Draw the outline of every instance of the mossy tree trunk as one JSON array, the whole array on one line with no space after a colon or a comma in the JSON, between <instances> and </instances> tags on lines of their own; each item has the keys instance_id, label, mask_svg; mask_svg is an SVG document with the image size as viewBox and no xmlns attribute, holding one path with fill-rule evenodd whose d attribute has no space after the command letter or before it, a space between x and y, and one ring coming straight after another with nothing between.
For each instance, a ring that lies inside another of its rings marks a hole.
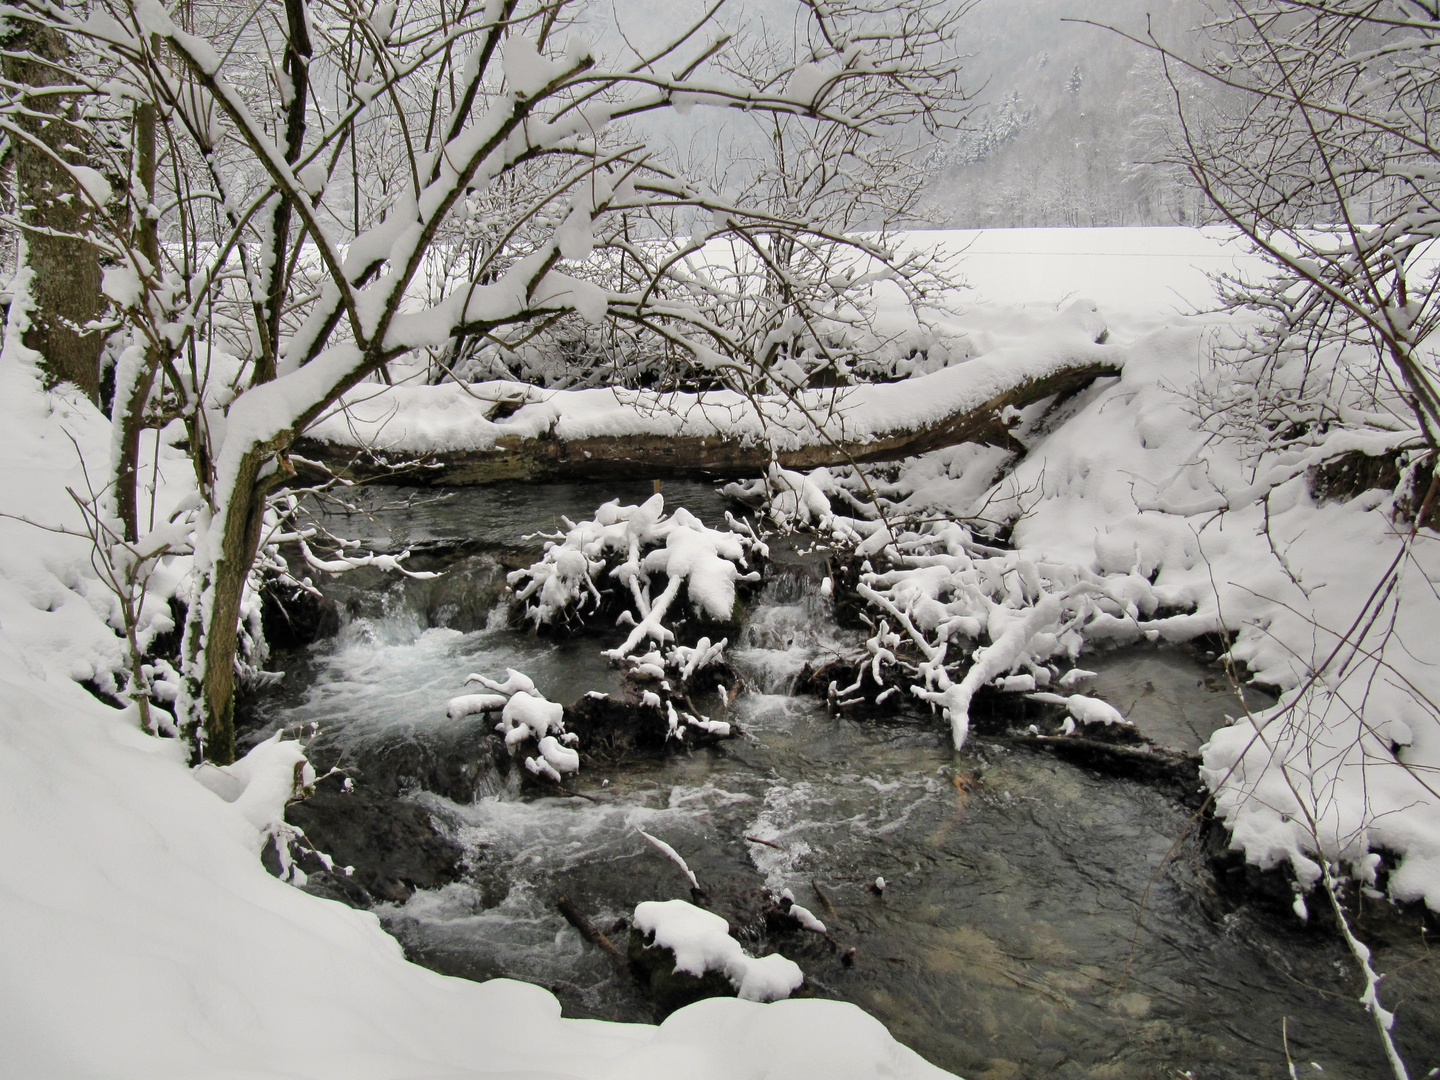
<instances>
[{"instance_id":1,"label":"mossy tree trunk","mask_svg":"<svg viewBox=\"0 0 1440 1080\"><path fill-rule=\"evenodd\" d=\"M56 31L11 15L12 30L4 40L3 74L18 90L14 120L22 135L12 137L24 262L33 273L30 290L34 303L23 344L39 352L47 388L68 380L94 401L99 402L99 364L104 335L88 326L103 313L99 251L85 238L92 219L92 208L63 164L85 165L84 149L91 135L78 120L74 98L53 88L67 83L64 70L68 47Z\"/></svg>"}]
</instances>

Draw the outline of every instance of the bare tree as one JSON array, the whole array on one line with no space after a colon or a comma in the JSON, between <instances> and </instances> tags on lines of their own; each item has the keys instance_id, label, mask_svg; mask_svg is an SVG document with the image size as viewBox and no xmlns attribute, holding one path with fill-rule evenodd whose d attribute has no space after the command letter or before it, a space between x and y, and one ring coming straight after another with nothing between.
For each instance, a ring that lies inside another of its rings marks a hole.
<instances>
[{"instance_id":1,"label":"bare tree","mask_svg":"<svg viewBox=\"0 0 1440 1080\"><path fill-rule=\"evenodd\" d=\"M1305 387L1278 396L1352 394L1382 413L1400 404L1432 451L1440 434L1440 395L1427 341L1440 321L1434 270L1416 261L1440 231L1440 146L1437 142L1440 22L1434 5L1407 0L1245 0L1231 4L1205 29L1214 46L1205 56L1189 56L1153 39L1141 40L1166 62L1182 128L1177 157L1224 220L1233 225L1265 255L1276 272L1263 282L1228 278L1225 291L1233 306L1267 315L1268 331L1250 352L1268 357L1273 372L1286 355L1298 350L1311 360ZM1201 76L1225 91L1234 108L1197 117L1193 100L1179 91L1181 74ZM1356 345L1371 363L1339 372L1317 361L1324 351Z\"/></svg>"},{"instance_id":2,"label":"bare tree","mask_svg":"<svg viewBox=\"0 0 1440 1080\"><path fill-rule=\"evenodd\" d=\"M758 86L720 62L732 40L716 28L717 1L657 48L612 67L566 27L571 4L520 0L355 4L342 0L293 0L250 8L143 0L98 0L84 13L48 0L22 0L4 10L66 43L70 59L55 62L94 122L138 137L113 140L105 171L129 178L112 201L96 184L83 188L94 218L84 235L109 261L104 288L129 327L116 370L114 460L104 536L120 537L122 577L142 589L155 559L182 551L194 557L175 697L179 723L210 760L231 759L236 670L262 538L276 527L275 499L293 476L290 445L362 381L382 389L393 368L460 338L517 344L568 319L641 327L721 378L753 372L765 359L718 315L726 296L685 269L694 244L673 245L667 232L678 216L701 216L757 254L780 242L840 244L884 273L896 263L884 246L812 218L808 207L776 208L708 195L659 162L642 140L626 137L625 119L682 105L791 117L861 138L914 114L904 89L934 55L911 57L887 36L935 8L926 0L880 6L800 4L807 51ZM162 521L143 485L142 455L158 453L159 429L179 423L192 462L194 495ZM101 162L66 167L77 183ZM448 259L447 245L466 245L464 259ZM435 281L437 255L449 268Z\"/></svg>"},{"instance_id":3,"label":"bare tree","mask_svg":"<svg viewBox=\"0 0 1440 1080\"><path fill-rule=\"evenodd\" d=\"M1436 496L1435 459L1440 440L1440 379L1432 338L1440 319L1436 264L1422 258L1440 233L1440 55L1440 6L1420 0L1235 0L1215 8L1204 50L1191 52L1152 37L1134 39L1160 57L1170 78L1181 134L1173 159L1188 171L1216 211L1266 257L1269 273L1261 278L1226 276L1221 289L1231 309L1256 315L1249 340L1221 360L1197 396L1197 412L1218 436L1246 441L1257 463L1297 449L1323 456L1329 439L1359 432L1375 447L1397 451L1405 474L1394 504L1400 521L1393 553L1349 627L1315 625L1315 655L1295 657L1305 677L1273 713L1243 721L1223 768L1208 768L1207 778L1231 827L1247 813L1301 829L1309 854L1291 859L1302 882L1322 884L1367 984L1364 995L1394 1076L1407 1075L1390 1033L1394 1016L1380 1005L1370 953L1351 933L1339 901L1341 862L1364 882L1381 857L1368 851L1387 789L1421 805L1440 799L1433 773L1387 735L1384 723L1402 707L1436 724L1440 707L1395 664L1395 656L1424 649L1399 637L1403 608L1435 599L1416 552ZM1200 117L1181 85L1197 76L1220 90L1223 106Z\"/></svg>"}]
</instances>

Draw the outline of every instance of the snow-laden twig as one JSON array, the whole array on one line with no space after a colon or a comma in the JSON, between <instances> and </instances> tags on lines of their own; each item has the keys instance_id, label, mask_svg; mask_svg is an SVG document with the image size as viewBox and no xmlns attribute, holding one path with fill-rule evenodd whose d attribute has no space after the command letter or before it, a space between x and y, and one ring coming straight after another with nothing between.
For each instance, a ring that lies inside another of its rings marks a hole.
<instances>
[{"instance_id":1,"label":"snow-laden twig","mask_svg":"<svg viewBox=\"0 0 1440 1080\"><path fill-rule=\"evenodd\" d=\"M635 825L635 831L659 851L677 865L690 882L693 889L699 890L700 888L697 878L684 859L671 845Z\"/></svg>"},{"instance_id":2,"label":"snow-laden twig","mask_svg":"<svg viewBox=\"0 0 1440 1080\"><path fill-rule=\"evenodd\" d=\"M1408 1080L1407 1069L1395 1045L1392 1035L1394 1013L1385 1009L1379 1002L1378 987L1383 978L1372 966L1370 949L1355 937L1338 895L1339 884L1333 875L1332 865L1326 860L1323 871L1323 883L1328 901L1336 918L1343 938L1365 981L1365 988L1359 1001L1370 1014L1385 1051L1386 1059L1395 1080Z\"/></svg>"},{"instance_id":3,"label":"snow-laden twig","mask_svg":"<svg viewBox=\"0 0 1440 1080\"><path fill-rule=\"evenodd\" d=\"M662 495L656 494L640 506L621 506L616 500L600 506L593 519L571 524L546 543L544 557L526 569L510 573L508 580L525 618L539 625L582 619L600 609L605 593L625 595L630 604L620 617L633 627L623 643L605 654L616 661L631 657L647 640L664 649L662 665L677 670L682 681L722 658L725 640L713 645L707 637L696 647L676 646L672 623L675 603L683 591L694 613L722 623L733 620L737 583L759 580L749 560L766 557L766 547L749 531L737 528L724 531L709 528L682 506L667 516ZM661 579L665 584L658 594L653 589Z\"/></svg>"},{"instance_id":4,"label":"snow-laden twig","mask_svg":"<svg viewBox=\"0 0 1440 1080\"><path fill-rule=\"evenodd\" d=\"M1149 618L1161 604L1151 583L1135 571L1102 574L1077 565L1046 561L985 543L958 521L930 520L908 525L896 514L888 521L872 508L868 517L834 510L832 498L855 503L849 477L831 470L816 470L804 476L774 467L764 483L771 496L767 513L783 527L806 527L827 535L861 565L854 589L880 619L867 644L866 667L854 685L836 691L837 703L847 704L868 678L877 697L890 694L885 682L909 683L914 696L943 710L957 749L967 740L970 703L980 688L993 684L1066 706L1081 723L1123 723L1123 717L1109 705L1084 695L1058 696L1043 691L1089 642L1124 640L1166 632L1167 622ZM1050 665L1057 657L1066 661L1063 669Z\"/></svg>"},{"instance_id":5,"label":"snow-laden twig","mask_svg":"<svg viewBox=\"0 0 1440 1080\"><path fill-rule=\"evenodd\" d=\"M495 729L503 735L506 746L514 754L523 743L533 741L538 754L524 758L524 766L530 772L561 785L564 775L579 771L580 757L574 746L580 741L575 733L566 731L563 705L545 699L530 677L513 669L507 669L505 681L498 681L480 674L470 674L464 681L479 684L494 692L487 694L467 694L450 699L446 714L455 719L481 712L501 711L501 718Z\"/></svg>"}]
</instances>

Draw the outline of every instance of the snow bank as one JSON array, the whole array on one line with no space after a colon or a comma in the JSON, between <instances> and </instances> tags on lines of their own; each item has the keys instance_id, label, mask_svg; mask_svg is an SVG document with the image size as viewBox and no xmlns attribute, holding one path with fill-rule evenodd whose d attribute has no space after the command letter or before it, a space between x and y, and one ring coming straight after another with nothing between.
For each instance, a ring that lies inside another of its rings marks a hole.
<instances>
[{"instance_id":1,"label":"snow bank","mask_svg":"<svg viewBox=\"0 0 1440 1080\"><path fill-rule=\"evenodd\" d=\"M8 1076L198 1079L254 1075L361 1080L422 1075L652 1078L804 1076L815 1047L842 1047L833 1076L938 1078L945 1075L895 1043L878 1023L850 1005L807 1001L776 1016L744 1000L706 1003L695 1021L685 1009L660 1028L563 1020L556 999L540 988L502 980L481 984L443 977L409 964L374 916L306 895L264 873L254 853L255 828L243 813L196 782L171 752L176 745L147 736L72 685L52 685L29 674L12 641L0 640L0 839L7 869L0 892L0 1059Z\"/></svg>"},{"instance_id":2,"label":"snow bank","mask_svg":"<svg viewBox=\"0 0 1440 1080\"><path fill-rule=\"evenodd\" d=\"M257 839L295 778L295 745L277 743L247 765L229 767L228 801L193 776L179 743L143 734L132 711L109 709L73 682L115 671L123 657L112 625L113 599L95 583L87 539L56 534L0 517L0 861L0 1073L16 1077L204 1080L250 1076L356 1080L426 1076L669 1080L678 1075L709 1078L796 1077L822 1065L828 1077L936 1079L945 1075L893 1041L881 1025L855 1007L834 1002L708 1002L680 1011L659 1027L564 1020L555 997L540 988L503 980L479 984L437 975L408 963L373 915L310 896L266 874L257 857ZM7 434L7 462L0 474L0 503L8 513L55 526L80 524L66 487L86 490L76 445L99 477L109 442L108 425L87 403L41 392L33 368L11 339L0 362L0 419Z\"/></svg>"},{"instance_id":3,"label":"snow bank","mask_svg":"<svg viewBox=\"0 0 1440 1080\"><path fill-rule=\"evenodd\" d=\"M997 459L985 451L962 446L928 455L879 488L889 503L885 521L869 519L848 503L847 481L833 470L771 476L772 513L828 532L876 564L860 578L860 593L884 620L870 642L877 683L906 639L922 653L912 673L921 697L946 711L958 744L967 733L970 696L986 682L1040 693L1085 647L1143 639L1187 640L1219 630L1237 635L1228 655L1250 679L1287 691L1276 709L1251 717L1237 694L1235 726L1218 732L1204 750L1204 774L1237 846L1259 866L1291 865L1302 882L1319 880L1322 860L1343 862L1361 879L1376 879L1376 849L1393 855L1387 887L1395 898L1440 903L1440 712L1440 671L1431 662L1440 549L1432 532L1396 522L1390 493L1373 491L1340 501L1319 501L1310 488L1310 469L1345 452L1380 454L1415 442L1401 407L1368 406L1341 376L1328 382L1330 400L1301 399L1297 372L1273 370L1276 415L1333 417L1282 443L1258 407L1266 404L1245 366L1211 366L1216 352L1239 345L1244 320L1219 315L1159 317L1139 306L1105 313L1124 374L1094 385L1070 404L1063 422L1029 429L1025 459L998 485L987 484ZM980 350L1032 334L1035 312L986 304L962 316ZM1083 722L1116 722L1114 710L1082 695L1047 695ZM994 545L955 520L971 517L1008 526L1008 547ZM1364 371L1367 357L1297 355L1290 362ZM1392 562L1398 569L1394 588L1375 592ZM933 519L925 526L903 527L906 518Z\"/></svg>"},{"instance_id":4,"label":"snow bank","mask_svg":"<svg viewBox=\"0 0 1440 1080\"><path fill-rule=\"evenodd\" d=\"M1236 701L1237 725L1217 733L1206 748L1204 777L1217 794L1217 807L1249 859L1265 867L1288 861L1303 882L1319 880L1318 859L1343 860L1364 877L1366 850L1384 848L1400 858L1388 885L1393 896L1440 908L1440 795L1432 778L1440 767L1440 715L1425 702L1440 701L1440 672L1432 663L1440 547L1426 529L1410 545L1385 493L1370 492L1342 502L1316 501L1306 471L1323 460L1362 446L1374 452L1403 443L1406 433L1338 423L1316 432L1309 444L1268 449L1201 425L1195 402L1185 396L1207 372L1209 350L1234 332L1214 319L1189 318L1141 335L1127 345L1125 372L1116 384L1091 392L1083 410L1050 435L989 498L987 514L1015 520L1012 541L1022 555L1081 566L1112 581L1127 579L1136 602L1174 613L1133 629L1179 640L1220 628L1238 633L1230 654L1256 680L1288 691L1278 708L1251 718ZM1400 556L1399 582L1367 629L1358 653L1339 638L1357 622L1389 563Z\"/></svg>"}]
</instances>

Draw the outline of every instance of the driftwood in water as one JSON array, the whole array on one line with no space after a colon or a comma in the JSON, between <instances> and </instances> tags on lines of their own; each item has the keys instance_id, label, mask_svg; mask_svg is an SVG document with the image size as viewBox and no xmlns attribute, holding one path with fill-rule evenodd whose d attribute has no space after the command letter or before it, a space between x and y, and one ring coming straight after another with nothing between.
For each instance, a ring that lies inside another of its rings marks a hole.
<instances>
[{"instance_id":1,"label":"driftwood in water","mask_svg":"<svg viewBox=\"0 0 1440 1080\"><path fill-rule=\"evenodd\" d=\"M302 458L318 459L341 476L416 484L475 485L514 480L559 480L654 479L759 476L775 461L789 469L806 470L819 467L896 460L964 442L1014 446L1007 419L1014 411L1055 396L1072 394L1099 377L1119 374L1113 354L1090 350L1040 370L1018 366L1012 378L995 378L990 396L976 405L975 396L957 398L956 409L910 424L901 409L890 423L871 417L862 431L847 433L844 423L834 425L834 434L816 429L802 437L789 432L784 446L760 439L728 437L715 429L691 433L658 425L655 431L564 433L563 427L497 434L486 446L424 453L344 445L315 438L298 439L293 449ZM898 384L848 388L852 402L873 404ZM905 385L923 393L920 384L935 375ZM668 407L682 413L686 406L675 404Z\"/></svg>"},{"instance_id":2,"label":"driftwood in water","mask_svg":"<svg viewBox=\"0 0 1440 1080\"><path fill-rule=\"evenodd\" d=\"M628 960L625 954L587 917L578 908L568 897L562 895L556 902L557 908L569 923L580 933L583 938L609 955L619 966L628 970Z\"/></svg>"}]
</instances>

